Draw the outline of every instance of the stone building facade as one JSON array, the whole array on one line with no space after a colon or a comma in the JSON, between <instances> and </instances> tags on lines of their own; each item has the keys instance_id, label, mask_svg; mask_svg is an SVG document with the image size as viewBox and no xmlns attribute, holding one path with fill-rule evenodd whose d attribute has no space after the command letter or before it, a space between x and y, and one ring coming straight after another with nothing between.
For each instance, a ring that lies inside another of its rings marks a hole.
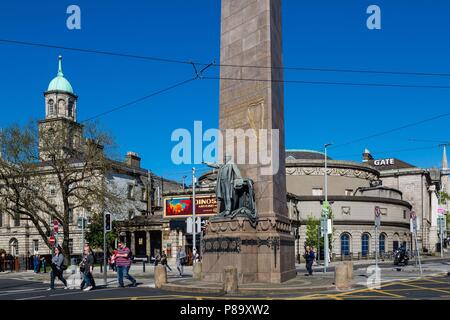
<instances>
[{"instance_id":1,"label":"stone building facade","mask_svg":"<svg viewBox=\"0 0 450 320\"><path fill-rule=\"evenodd\" d=\"M160 247L162 240L161 230L162 226L160 219L155 219L155 212L161 209L163 193L168 190L176 190L181 188L179 183L162 178L141 167L141 158L135 152L128 152L124 160L120 161L109 159L109 171L103 173L99 179L104 179L108 188L114 189L114 193L120 197L120 208L116 208L112 214L112 220L122 222L122 227L126 221L144 220L149 229L159 231L159 239L154 235L154 246ZM77 122L77 97L71 85L62 72L62 58L59 57L58 75L50 82L47 90L44 94L45 100L45 119L39 122L39 134L56 134L62 131L68 132L69 139L63 149L67 150L79 148L82 143L86 141L83 135L83 126ZM29 222L0 211L0 248L13 256L28 255L38 252L43 255L51 252L34 226ZM69 246L71 253L77 255L82 253L83 233L80 220L84 218L89 222L93 208L84 208L78 207L69 213L69 227L70 233ZM62 200L58 195L57 184L52 182L56 177L45 165L46 153L45 145L40 142L39 147L40 158L43 159L40 174L45 175L48 182L43 191L56 207L61 207ZM134 242L136 230L124 228L119 231L125 232L127 242L134 248ZM61 244L62 238L57 236L56 242ZM98 181L85 180L90 184L98 183ZM44 217L47 221L51 222L51 217Z\"/></svg>"}]
</instances>

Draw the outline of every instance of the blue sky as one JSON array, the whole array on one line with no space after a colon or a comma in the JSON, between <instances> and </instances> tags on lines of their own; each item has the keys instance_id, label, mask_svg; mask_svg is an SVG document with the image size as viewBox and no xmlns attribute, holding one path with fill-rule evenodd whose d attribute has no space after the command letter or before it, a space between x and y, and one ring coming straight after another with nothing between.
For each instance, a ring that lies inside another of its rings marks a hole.
<instances>
[{"instance_id":1,"label":"blue sky","mask_svg":"<svg viewBox=\"0 0 450 320\"><path fill-rule=\"evenodd\" d=\"M283 0L284 63L286 67L301 67L450 73L450 0L387 1ZM220 0L122 1L53 0L37 1L26 0L18 2L2 1L0 5L0 38L135 54L204 62L219 61L220 31ZM43 93L56 73L58 53L64 55L64 72L79 96L78 119L82 120L193 76L191 66L159 63L132 59L0 43L0 127L44 117ZM437 115L450 112L450 89L369 87L301 84L285 84L286 147L292 149L320 149L325 142L339 144ZM168 178L177 179L188 174L189 167L172 165L170 135L175 128L193 129L194 120L201 120L205 129L218 127L219 82L210 80L198 81L101 118L100 123L115 136L121 154L136 150L142 157L144 166ZM432 140L449 140L450 116L404 130L330 150L330 157L360 161L362 152L366 146L378 157L396 157L419 166L430 167L440 165L441 152L434 142L417 142L409 139ZM450 86L450 77L358 74L323 72L285 71L285 80L379 83L394 83ZM82 12L82 30L66 29L66 8L72 4L80 5ZM373 3L381 6L382 30L366 29L366 8ZM217 75L217 70L211 69L207 75ZM421 150L400 151L418 148L426 148Z\"/></svg>"}]
</instances>

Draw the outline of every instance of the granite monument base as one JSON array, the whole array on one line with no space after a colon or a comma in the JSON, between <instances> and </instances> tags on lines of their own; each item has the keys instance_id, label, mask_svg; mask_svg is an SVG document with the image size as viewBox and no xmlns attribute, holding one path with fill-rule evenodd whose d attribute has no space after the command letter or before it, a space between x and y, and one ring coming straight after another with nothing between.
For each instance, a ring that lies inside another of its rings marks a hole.
<instances>
[{"instance_id":1,"label":"granite monument base","mask_svg":"<svg viewBox=\"0 0 450 320\"><path fill-rule=\"evenodd\" d=\"M233 219L225 218L215 218L208 223L207 232L202 243L202 280L209 282L223 282L224 267L233 266L237 268L239 284L252 283L280 283L294 278L296 274L294 256L294 238L290 233L290 223L274 217L259 218L256 229L252 227L248 219L238 217Z\"/></svg>"}]
</instances>

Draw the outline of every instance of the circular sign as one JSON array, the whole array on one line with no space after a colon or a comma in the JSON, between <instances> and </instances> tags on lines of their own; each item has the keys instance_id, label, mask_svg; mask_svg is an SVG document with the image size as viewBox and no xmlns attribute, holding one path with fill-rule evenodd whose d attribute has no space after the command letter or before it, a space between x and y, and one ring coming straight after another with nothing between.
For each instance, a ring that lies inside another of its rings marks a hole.
<instances>
[{"instance_id":1,"label":"circular sign","mask_svg":"<svg viewBox=\"0 0 450 320\"><path fill-rule=\"evenodd\" d=\"M55 244L56 240L54 236L50 236L49 239L50 246L51 244L53 246Z\"/></svg>"}]
</instances>

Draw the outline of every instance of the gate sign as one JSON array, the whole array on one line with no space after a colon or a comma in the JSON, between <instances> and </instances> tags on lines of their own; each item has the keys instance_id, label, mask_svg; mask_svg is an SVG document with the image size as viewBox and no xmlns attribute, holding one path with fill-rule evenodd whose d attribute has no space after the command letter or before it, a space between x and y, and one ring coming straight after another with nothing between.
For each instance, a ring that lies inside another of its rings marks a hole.
<instances>
[{"instance_id":1,"label":"gate sign","mask_svg":"<svg viewBox=\"0 0 450 320\"><path fill-rule=\"evenodd\" d=\"M376 227L380 227L381 221L381 211L380 207L376 206L374 211L375 215L375 225Z\"/></svg>"}]
</instances>

